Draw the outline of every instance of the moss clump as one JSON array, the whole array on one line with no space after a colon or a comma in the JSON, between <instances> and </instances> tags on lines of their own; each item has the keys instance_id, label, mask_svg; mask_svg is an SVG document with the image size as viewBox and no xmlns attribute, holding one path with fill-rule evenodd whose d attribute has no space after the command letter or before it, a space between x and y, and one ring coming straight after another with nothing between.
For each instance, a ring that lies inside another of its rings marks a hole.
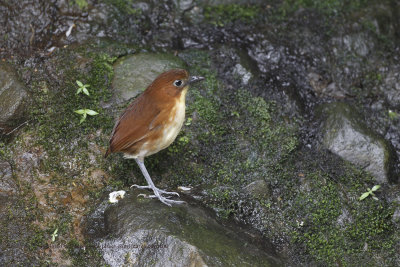
<instances>
[{"instance_id":1,"label":"moss clump","mask_svg":"<svg viewBox=\"0 0 400 267\"><path fill-rule=\"evenodd\" d=\"M130 0L102 0L102 2L115 6L118 10L120 12L123 14L130 15L140 15L142 11L141 9L136 9L132 7L132 4L136 1Z\"/></svg>"},{"instance_id":2,"label":"moss clump","mask_svg":"<svg viewBox=\"0 0 400 267\"><path fill-rule=\"evenodd\" d=\"M103 259L101 255L93 244L89 243L82 244L77 240L73 239L68 242L67 247L67 251L68 255L72 258L72 264L75 266L100 266L98 265L106 266Z\"/></svg>"},{"instance_id":3,"label":"moss clump","mask_svg":"<svg viewBox=\"0 0 400 267\"><path fill-rule=\"evenodd\" d=\"M85 0L73 0L72 3L77 5L79 8L79 9L83 10L87 9L88 5L88 2Z\"/></svg>"},{"instance_id":4,"label":"moss clump","mask_svg":"<svg viewBox=\"0 0 400 267\"><path fill-rule=\"evenodd\" d=\"M204 7L204 16L207 22L217 26L223 26L227 24L232 22L239 21L245 23L249 23L253 21L257 18L260 13L261 6L249 5L227 4L225 5L222 4L209 6Z\"/></svg>"},{"instance_id":5,"label":"moss clump","mask_svg":"<svg viewBox=\"0 0 400 267\"><path fill-rule=\"evenodd\" d=\"M371 198L364 201L358 201L359 196L365 191L364 181L372 184L373 178L349 165L343 174L338 177L334 177L323 171L312 172L305 174L305 183L310 189L298 192L291 191L294 195L294 205L288 209L286 216L291 217L295 214L297 223L292 225L294 229L291 235L294 242L310 254L315 261L327 266L351 266L355 264L364 265L382 266L387 259L393 259L394 253L393 226L391 220L393 209L382 200L376 201ZM382 258L373 256L381 254Z\"/></svg>"},{"instance_id":6,"label":"moss clump","mask_svg":"<svg viewBox=\"0 0 400 267\"><path fill-rule=\"evenodd\" d=\"M37 251L38 247L44 247L46 244L47 246L47 240L45 239L46 235L45 236L45 231L41 230L37 227L36 226L33 233L28 240L28 248L32 251Z\"/></svg>"},{"instance_id":7,"label":"moss clump","mask_svg":"<svg viewBox=\"0 0 400 267\"><path fill-rule=\"evenodd\" d=\"M64 167L61 165L60 154L75 157L75 153L79 150L78 159L86 157L81 149L88 148L88 140L89 136L101 128L108 130L113 127L113 119L100 104L110 99L111 95L109 89L113 75L113 69L111 64L116 60L116 57L106 53L94 53L90 52L83 54L77 53L71 50L62 50L56 55L61 64L58 67L60 72L64 74L64 79L58 87L53 88L49 88L49 82L43 81L39 82L34 85L33 94L35 105L31 112L31 120L36 122L35 129L38 144L44 148L49 156L49 160L44 162L44 164L47 170L57 170L63 172ZM79 121L80 116L73 111L86 108L97 111L100 115L88 117L81 125ZM89 85L90 96L75 93L77 89L76 80L79 80ZM87 164L87 160L79 160L81 164Z\"/></svg>"},{"instance_id":8,"label":"moss clump","mask_svg":"<svg viewBox=\"0 0 400 267\"><path fill-rule=\"evenodd\" d=\"M370 0L343 1L341 0L326 0L322 1L310 0L284 0L280 8L281 12L286 16L291 14L301 8L306 8L313 9L323 14L328 16L341 15L357 10L361 9L366 6L375 1Z\"/></svg>"}]
</instances>

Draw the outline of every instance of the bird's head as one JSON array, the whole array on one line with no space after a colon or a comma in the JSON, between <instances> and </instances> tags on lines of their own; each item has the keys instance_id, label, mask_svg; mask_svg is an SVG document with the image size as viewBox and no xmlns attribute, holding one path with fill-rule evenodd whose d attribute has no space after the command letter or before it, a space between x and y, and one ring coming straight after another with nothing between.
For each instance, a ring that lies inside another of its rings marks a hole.
<instances>
[{"instance_id":1,"label":"bird's head","mask_svg":"<svg viewBox=\"0 0 400 267\"><path fill-rule=\"evenodd\" d=\"M198 76L190 76L186 70L182 69L172 69L159 75L148 88L147 90L155 91L158 93L164 93L170 96L179 96L183 91L187 91L190 85L205 78Z\"/></svg>"}]
</instances>

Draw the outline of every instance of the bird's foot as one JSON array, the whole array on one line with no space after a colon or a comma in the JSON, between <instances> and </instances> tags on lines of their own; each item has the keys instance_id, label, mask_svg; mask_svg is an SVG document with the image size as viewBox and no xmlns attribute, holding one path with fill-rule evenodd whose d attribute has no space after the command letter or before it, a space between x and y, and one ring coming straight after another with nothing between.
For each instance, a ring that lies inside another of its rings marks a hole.
<instances>
[{"instance_id":1,"label":"bird's foot","mask_svg":"<svg viewBox=\"0 0 400 267\"><path fill-rule=\"evenodd\" d=\"M172 206L172 204L182 204L186 202L182 201L169 199L173 196L178 196L179 198L179 194L176 192L170 192L160 189L156 187L152 188L152 187L148 185L146 186L140 186L135 184L130 187L135 187L141 189L152 189L154 193L154 195L150 195L140 194L137 196L142 196L146 198L156 198L160 200L163 203L169 206ZM167 195L169 196L163 196L163 194Z\"/></svg>"},{"instance_id":2,"label":"bird's foot","mask_svg":"<svg viewBox=\"0 0 400 267\"><path fill-rule=\"evenodd\" d=\"M171 207L173 203L174 204L183 204L186 202L184 201L174 200L168 199L172 197L170 196L165 197L161 195L153 195L139 194L138 197L141 196L145 198L157 198L159 200L163 203Z\"/></svg>"},{"instance_id":3,"label":"bird's foot","mask_svg":"<svg viewBox=\"0 0 400 267\"><path fill-rule=\"evenodd\" d=\"M179 193L175 192L170 192L157 188L158 187L153 188L150 186L149 185L145 186L140 186L135 184L131 186L131 188L134 187L141 189L152 189L154 191L159 191L157 192L161 195L162 194L171 195L175 195L179 197L180 196Z\"/></svg>"}]
</instances>

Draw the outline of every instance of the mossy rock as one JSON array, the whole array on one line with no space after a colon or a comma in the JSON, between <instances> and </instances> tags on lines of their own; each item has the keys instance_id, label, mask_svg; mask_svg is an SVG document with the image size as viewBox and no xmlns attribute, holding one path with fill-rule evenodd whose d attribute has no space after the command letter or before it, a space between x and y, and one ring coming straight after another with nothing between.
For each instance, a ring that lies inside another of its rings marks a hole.
<instances>
[{"instance_id":1,"label":"mossy rock","mask_svg":"<svg viewBox=\"0 0 400 267\"><path fill-rule=\"evenodd\" d=\"M278 266L282 264L273 251L263 250L248 241L238 228L229 228L221 225L204 209L191 204L176 206L171 208L164 205L160 202L138 196L140 190L133 190L128 192L127 196L116 205L101 205L95 214L104 214L104 223L98 224L94 216L93 220L89 219L89 221L97 231L92 231L93 237L101 252L107 264L111 266L122 266L129 259L138 265L145 266L150 262L155 266L259 266ZM103 225L107 226L103 229L97 229ZM103 236L97 236L104 232Z\"/></svg>"}]
</instances>

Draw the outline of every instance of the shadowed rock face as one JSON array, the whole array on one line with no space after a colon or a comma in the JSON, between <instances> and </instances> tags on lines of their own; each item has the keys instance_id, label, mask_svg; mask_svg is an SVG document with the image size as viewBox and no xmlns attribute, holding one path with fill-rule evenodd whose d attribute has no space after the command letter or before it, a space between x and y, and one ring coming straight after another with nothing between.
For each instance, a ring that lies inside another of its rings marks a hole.
<instances>
[{"instance_id":1,"label":"shadowed rock face","mask_svg":"<svg viewBox=\"0 0 400 267\"><path fill-rule=\"evenodd\" d=\"M170 208L155 200L138 197L138 190L128 192L128 196L117 204L100 207L89 219L89 226L91 230L91 234L106 263L112 266L120 266L124 264L132 264L139 266L166 266L280 266L281 264L272 251L263 250L253 245L251 240L243 237L243 230L237 227L227 228L221 225L206 211L189 203L181 206ZM104 227L92 227L96 225Z\"/></svg>"},{"instance_id":2,"label":"shadowed rock face","mask_svg":"<svg viewBox=\"0 0 400 267\"><path fill-rule=\"evenodd\" d=\"M28 96L24 85L19 81L19 78L16 73L11 66L5 63L0 63L0 127L8 125L10 126L21 120L26 109L27 105L26 101ZM2 132L1 128L0 132Z\"/></svg>"}]
</instances>

